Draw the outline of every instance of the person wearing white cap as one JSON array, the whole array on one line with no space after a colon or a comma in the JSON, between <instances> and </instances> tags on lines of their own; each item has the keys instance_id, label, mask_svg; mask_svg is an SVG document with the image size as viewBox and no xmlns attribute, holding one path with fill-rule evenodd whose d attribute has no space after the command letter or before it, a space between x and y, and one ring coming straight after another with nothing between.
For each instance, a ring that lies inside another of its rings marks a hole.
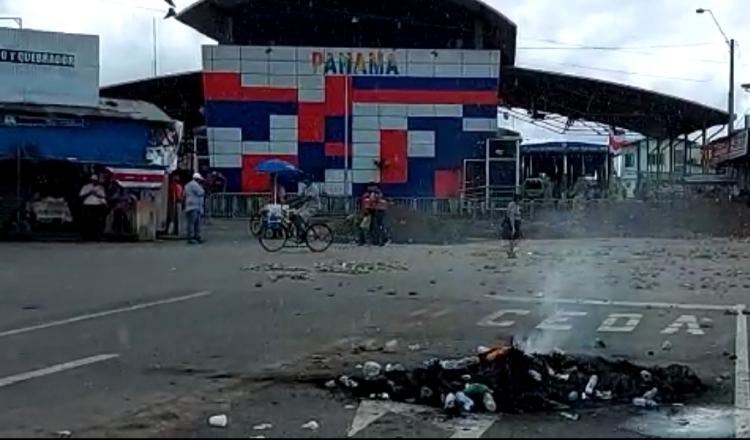
<instances>
[{"instance_id":1,"label":"person wearing white cap","mask_svg":"<svg viewBox=\"0 0 750 440\"><path fill-rule=\"evenodd\" d=\"M202 184L203 178L201 174L196 172L193 176L193 179L184 186L184 200L185 212L187 220L187 230L189 243L193 244L202 243L203 239L201 232L201 219L203 214L205 199L205 190Z\"/></svg>"}]
</instances>

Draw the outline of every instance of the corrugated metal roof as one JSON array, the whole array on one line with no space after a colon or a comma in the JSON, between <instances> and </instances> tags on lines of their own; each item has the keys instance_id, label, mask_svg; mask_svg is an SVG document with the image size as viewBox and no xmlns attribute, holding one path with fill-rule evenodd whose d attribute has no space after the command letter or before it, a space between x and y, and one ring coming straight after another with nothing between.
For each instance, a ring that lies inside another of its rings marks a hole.
<instances>
[{"instance_id":1,"label":"corrugated metal roof","mask_svg":"<svg viewBox=\"0 0 750 440\"><path fill-rule=\"evenodd\" d=\"M88 107L53 105L43 105L23 103L0 103L0 109L6 111L25 112L39 114L60 114L84 117L118 118L168 123L173 122L173 119L155 105L146 102L140 101L105 98L101 98L97 107Z\"/></svg>"}]
</instances>

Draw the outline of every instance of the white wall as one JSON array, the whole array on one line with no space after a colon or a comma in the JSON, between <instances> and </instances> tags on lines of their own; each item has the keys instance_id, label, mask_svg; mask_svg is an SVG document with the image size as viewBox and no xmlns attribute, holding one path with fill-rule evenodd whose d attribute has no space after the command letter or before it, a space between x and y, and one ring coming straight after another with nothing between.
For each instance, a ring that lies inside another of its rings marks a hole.
<instances>
[{"instance_id":1,"label":"white wall","mask_svg":"<svg viewBox=\"0 0 750 440\"><path fill-rule=\"evenodd\" d=\"M98 106L99 90L99 37L91 35L70 34L22 29L0 28L0 102L82 106Z\"/></svg>"}]
</instances>

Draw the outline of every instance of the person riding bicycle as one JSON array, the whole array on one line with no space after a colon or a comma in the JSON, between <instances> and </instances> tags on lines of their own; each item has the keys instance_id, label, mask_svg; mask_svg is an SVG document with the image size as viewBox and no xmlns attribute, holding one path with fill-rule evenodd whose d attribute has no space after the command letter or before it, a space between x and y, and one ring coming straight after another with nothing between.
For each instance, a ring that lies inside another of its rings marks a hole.
<instances>
[{"instance_id":1,"label":"person riding bicycle","mask_svg":"<svg viewBox=\"0 0 750 440\"><path fill-rule=\"evenodd\" d=\"M303 185L299 192L298 198L289 204L299 205L299 207L290 212L290 218L297 230L297 240L302 241L304 233L311 218L322 209L321 193L317 186L308 175L305 175L302 180Z\"/></svg>"}]
</instances>

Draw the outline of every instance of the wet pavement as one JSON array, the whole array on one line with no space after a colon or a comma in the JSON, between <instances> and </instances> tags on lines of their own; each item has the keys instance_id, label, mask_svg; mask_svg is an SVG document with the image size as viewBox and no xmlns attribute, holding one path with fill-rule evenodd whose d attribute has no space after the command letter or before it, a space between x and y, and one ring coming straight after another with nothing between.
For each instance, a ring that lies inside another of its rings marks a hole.
<instances>
[{"instance_id":1,"label":"wet pavement","mask_svg":"<svg viewBox=\"0 0 750 440\"><path fill-rule=\"evenodd\" d=\"M555 414L499 416L497 420L477 419L471 426L447 425L439 417L404 407L374 406L382 414L356 433L357 437L575 437L625 437L659 435L643 430L651 426L677 434L687 426L722 437L735 434L735 425L745 426L746 411L733 412L735 402L750 404L747 377L746 315L738 311L750 282L750 243L725 239L671 240L644 239L544 240L523 242L517 259L509 259L497 243L478 243L446 247L416 245L367 248L336 246L323 255L292 248L271 256L233 228L214 228L205 246L193 247L177 242L142 245L2 245L0 328L0 389L2 434L21 436L46 436L67 428L80 436L164 436L177 433L201 437L255 436L322 437L347 435L361 404L305 383L311 378L337 376L366 361L414 363L427 358L459 356L512 335L525 340L531 349L552 349L605 355L645 364L686 363L712 388L707 396L696 404L645 413L630 406L585 410L575 422ZM206 418L213 414L229 414L228 428L208 428ZM399 341L395 353L352 349L357 346L377 348L392 340ZM301 428L312 419L320 423L317 431ZM252 429L266 422L274 426L263 430Z\"/></svg>"}]
</instances>

